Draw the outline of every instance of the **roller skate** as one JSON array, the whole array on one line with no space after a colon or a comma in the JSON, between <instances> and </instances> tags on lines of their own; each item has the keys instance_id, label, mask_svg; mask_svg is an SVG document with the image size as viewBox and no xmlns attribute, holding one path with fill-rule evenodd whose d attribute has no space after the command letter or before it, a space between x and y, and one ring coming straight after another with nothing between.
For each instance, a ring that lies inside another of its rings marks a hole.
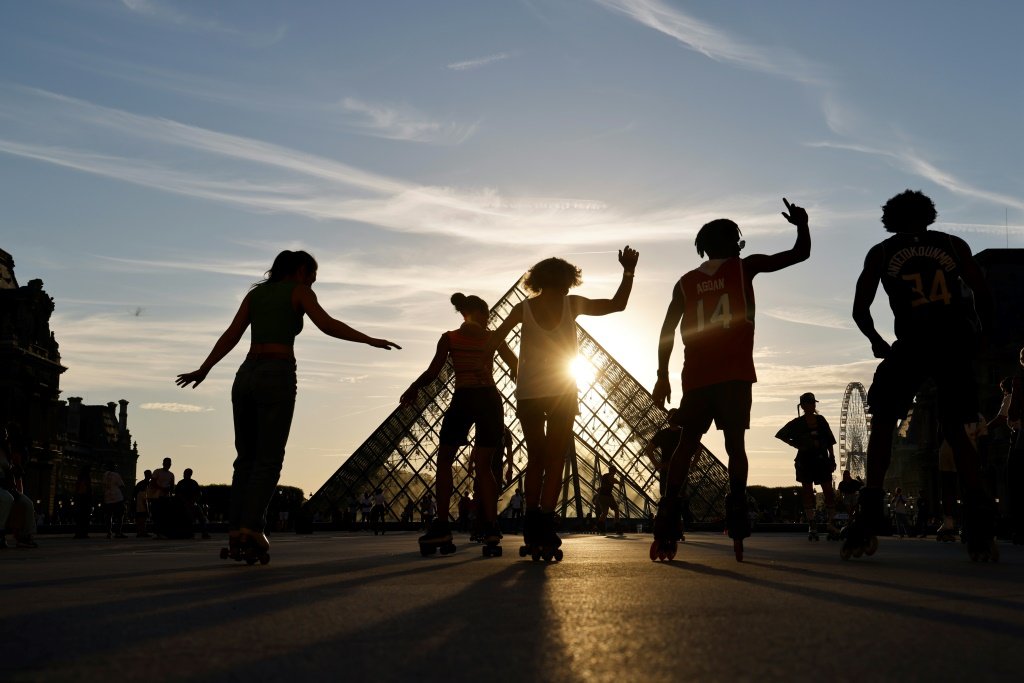
<instances>
[{"instance_id":1,"label":"roller skate","mask_svg":"<svg viewBox=\"0 0 1024 683\"><path fill-rule=\"evenodd\" d=\"M487 531L480 534L479 539L483 542L482 551L483 557L498 557L502 556L502 550L501 543L502 535L496 522L491 524Z\"/></svg>"},{"instance_id":2,"label":"roller skate","mask_svg":"<svg viewBox=\"0 0 1024 683\"><path fill-rule=\"evenodd\" d=\"M223 560L231 559L237 561L242 561L241 536L236 532L229 534L228 545L227 547L222 547L220 551L220 558Z\"/></svg>"},{"instance_id":3,"label":"roller skate","mask_svg":"<svg viewBox=\"0 0 1024 683\"><path fill-rule=\"evenodd\" d=\"M738 562L743 562L743 539L750 536L750 522L745 491L739 495L731 493L726 496L726 519L728 534L733 540L733 546L735 557Z\"/></svg>"},{"instance_id":4,"label":"roller skate","mask_svg":"<svg viewBox=\"0 0 1024 683\"><path fill-rule=\"evenodd\" d=\"M541 511L538 509L525 510L523 518L522 529L523 544L519 549L519 557L524 558L529 554L535 562L540 559L540 548L537 538L539 530Z\"/></svg>"},{"instance_id":5,"label":"roller skate","mask_svg":"<svg viewBox=\"0 0 1024 683\"><path fill-rule=\"evenodd\" d=\"M817 528L817 524L811 521L808 528L808 541L813 542L817 542L820 540L819 535Z\"/></svg>"},{"instance_id":6,"label":"roller skate","mask_svg":"<svg viewBox=\"0 0 1024 683\"><path fill-rule=\"evenodd\" d=\"M530 556L534 562L543 558L546 561L561 561L563 557L563 552L560 548L561 540L555 532L554 512L544 512L538 509L527 511L524 520L523 530L524 544L519 550L520 557Z\"/></svg>"},{"instance_id":7,"label":"roller skate","mask_svg":"<svg viewBox=\"0 0 1024 683\"><path fill-rule=\"evenodd\" d=\"M954 542L958 540L958 536L954 528L943 525L938 528L936 532L936 541L941 543L948 542Z\"/></svg>"},{"instance_id":8,"label":"roller skate","mask_svg":"<svg viewBox=\"0 0 1024 683\"><path fill-rule=\"evenodd\" d=\"M258 562L262 565L267 565L270 561L270 557L269 552L270 542L264 533L242 528L240 535L240 542L242 559L250 566Z\"/></svg>"},{"instance_id":9,"label":"roller skate","mask_svg":"<svg viewBox=\"0 0 1024 683\"><path fill-rule=\"evenodd\" d=\"M454 553L456 548L452 541L452 534L448 523L438 520L432 523L425 534L419 537L418 541L420 549L421 556L430 556L435 554L439 550L442 555L448 555Z\"/></svg>"},{"instance_id":10,"label":"roller skate","mask_svg":"<svg viewBox=\"0 0 1024 683\"><path fill-rule=\"evenodd\" d=\"M826 525L827 541L837 541L841 540L842 536L842 531L838 528L831 522L828 522Z\"/></svg>"},{"instance_id":11,"label":"roller skate","mask_svg":"<svg viewBox=\"0 0 1024 683\"><path fill-rule=\"evenodd\" d=\"M859 558L863 555L871 556L877 551L878 545L877 533L884 523L883 500L883 490L875 488L866 488L861 491L858 502L856 515L853 520L846 528L846 537L840 550L841 559Z\"/></svg>"},{"instance_id":12,"label":"roller skate","mask_svg":"<svg viewBox=\"0 0 1024 683\"><path fill-rule=\"evenodd\" d=\"M659 503L653 526L653 533L654 539L650 547L649 556L652 561L672 561L676 555L678 550L678 541L682 535L682 527L679 513L678 498L663 498Z\"/></svg>"},{"instance_id":13,"label":"roller skate","mask_svg":"<svg viewBox=\"0 0 1024 683\"><path fill-rule=\"evenodd\" d=\"M1000 554L995 535L996 510L993 501L988 496L977 495L965 501L964 510L964 527L963 534L967 547L968 554L972 562L999 562Z\"/></svg>"},{"instance_id":14,"label":"roller skate","mask_svg":"<svg viewBox=\"0 0 1024 683\"><path fill-rule=\"evenodd\" d=\"M540 530L541 556L544 560L549 562L553 560L559 563L563 558L563 552L560 548L562 542L556 531L555 513L553 512L542 512L540 519Z\"/></svg>"}]
</instances>

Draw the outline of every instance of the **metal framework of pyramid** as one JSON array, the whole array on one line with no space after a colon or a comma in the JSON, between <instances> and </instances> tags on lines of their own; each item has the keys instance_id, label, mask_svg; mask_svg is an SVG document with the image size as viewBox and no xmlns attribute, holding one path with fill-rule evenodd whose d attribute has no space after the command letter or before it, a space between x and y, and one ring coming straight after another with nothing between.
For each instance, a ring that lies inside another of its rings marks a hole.
<instances>
[{"instance_id":1,"label":"metal framework of pyramid","mask_svg":"<svg viewBox=\"0 0 1024 683\"><path fill-rule=\"evenodd\" d=\"M594 499L603 473L614 463L622 481L616 494L622 516L628 519L648 519L656 512L659 487L658 474L651 462L641 452L657 431L665 425L666 412L655 404L650 393L615 361L599 343L577 324L579 346L578 361L589 381L580 380L580 413L575 420L574 437L566 455L559 515L580 518L594 511ZM410 500L418 509L421 498L433 489L441 423L452 396L454 381L449 360L436 380L422 390L417 405L396 408L311 498L309 509L325 517L349 507L363 493L381 488L388 503L388 518L397 519ZM728 468L704 447L693 459L686 488L693 521L716 522L724 519L724 501L728 486ZM513 476L511 483L499 482L499 512L505 509L516 487L521 487L527 459L523 433L516 414L515 385L503 363L495 363L496 384L503 399L505 422L512 434ZM515 304L528 296L521 279L490 309L490 328L498 326ZM473 490L468 460L471 447L465 446L458 452L453 469L454 493ZM507 340L511 348L518 354L520 325ZM454 511L458 496L453 494L450 514Z\"/></svg>"}]
</instances>

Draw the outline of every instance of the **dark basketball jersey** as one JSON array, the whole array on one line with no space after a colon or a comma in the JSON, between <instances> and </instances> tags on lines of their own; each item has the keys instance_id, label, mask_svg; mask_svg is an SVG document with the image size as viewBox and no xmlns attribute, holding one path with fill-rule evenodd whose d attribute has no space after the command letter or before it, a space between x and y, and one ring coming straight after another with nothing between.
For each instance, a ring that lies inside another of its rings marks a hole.
<instances>
[{"instance_id":1,"label":"dark basketball jersey","mask_svg":"<svg viewBox=\"0 0 1024 683\"><path fill-rule=\"evenodd\" d=\"M741 257L725 259L711 272L706 272L707 265L687 273L678 281L686 304L680 326L684 349L684 361L682 383L684 391L728 381L738 380L756 382L756 377L752 357L754 335L753 302L752 291L748 290Z\"/></svg>"},{"instance_id":2,"label":"dark basketball jersey","mask_svg":"<svg viewBox=\"0 0 1024 683\"><path fill-rule=\"evenodd\" d=\"M900 339L933 339L937 336L961 338L971 333L976 321L970 291L962 281L960 258L950 235L935 230L913 233L897 233L882 243L884 258L881 282L887 294L894 317L895 335Z\"/></svg>"}]
</instances>

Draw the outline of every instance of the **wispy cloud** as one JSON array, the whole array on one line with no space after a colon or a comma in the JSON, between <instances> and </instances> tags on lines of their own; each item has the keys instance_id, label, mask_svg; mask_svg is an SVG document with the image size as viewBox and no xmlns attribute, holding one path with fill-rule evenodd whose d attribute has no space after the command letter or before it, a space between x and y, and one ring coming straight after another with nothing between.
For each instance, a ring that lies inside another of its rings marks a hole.
<instances>
[{"instance_id":1,"label":"wispy cloud","mask_svg":"<svg viewBox=\"0 0 1024 683\"><path fill-rule=\"evenodd\" d=\"M140 409L145 410L178 413L189 413L206 412L212 410L211 408L206 408L192 404L168 402L167 403L154 402L150 403L144 403L139 406Z\"/></svg>"},{"instance_id":2,"label":"wispy cloud","mask_svg":"<svg viewBox=\"0 0 1024 683\"><path fill-rule=\"evenodd\" d=\"M468 60L450 63L446 66L449 70L462 71L480 68L501 61L511 58L515 54L508 52L502 52L487 56Z\"/></svg>"},{"instance_id":3,"label":"wispy cloud","mask_svg":"<svg viewBox=\"0 0 1024 683\"><path fill-rule=\"evenodd\" d=\"M352 97L348 97L341 101L341 108L346 112L357 115L346 123L364 133L387 139L442 144L460 144L472 136L478 128L478 124L443 123L431 120L419 113L407 107L398 107L375 103L371 103Z\"/></svg>"},{"instance_id":4,"label":"wispy cloud","mask_svg":"<svg viewBox=\"0 0 1024 683\"><path fill-rule=\"evenodd\" d=\"M843 101L838 87L824 69L791 50L753 44L658 0L593 0L598 4L673 38L686 47L716 61L788 79L814 88L821 99L821 111L825 124L836 134L849 138L856 137L859 131L877 129L863 113ZM1016 209L1024 209L1024 198L991 191L978 187L937 166L911 150L888 151L857 142L849 143L816 142L809 145L813 147L841 149L888 157L902 170L930 181L956 194Z\"/></svg>"},{"instance_id":5,"label":"wispy cloud","mask_svg":"<svg viewBox=\"0 0 1024 683\"><path fill-rule=\"evenodd\" d=\"M122 6L133 13L155 21L172 25L185 30L215 33L241 39L257 47L269 46L281 40L286 35L286 27L280 26L269 32L246 30L212 19L200 17L180 10L167 0L121 0Z\"/></svg>"},{"instance_id":6,"label":"wispy cloud","mask_svg":"<svg viewBox=\"0 0 1024 683\"><path fill-rule=\"evenodd\" d=\"M690 49L716 61L732 64L747 69L770 74L805 84L823 85L825 81L820 69L805 59L787 49L748 44L711 24L700 20L659 0L593 0L598 4L625 15L631 19L671 37Z\"/></svg>"},{"instance_id":7,"label":"wispy cloud","mask_svg":"<svg viewBox=\"0 0 1024 683\"><path fill-rule=\"evenodd\" d=\"M801 324L832 329L845 330L853 329L853 324L848 319L838 316L834 310L812 307L803 308L774 308L758 311L762 314L779 320Z\"/></svg>"},{"instance_id":8,"label":"wispy cloud","mask_svg":"<svg viewBox=\"0 0 1024 683\"><path fill-rule=\"evenodd\" d=\"M955 194L1024 211L1024 198L993 192L979 188L938 167L910 149L899 149L892 151L862 144L824 141L806 143L809 147L826 148L849 151L885 158L902 170L919 176L942 187Z\"/></svg>"},{"instance_id":9,"label":"wispy cloud","mask_svg":"<svg viewBox=\"0 0 1024 683\"><path fill-rule=\"evenodd\" d=\"M720 214L718 201L708 198L642 212L630 211L592 198L508 196L490 187L464 188L422 185L359 169L349 164L254 139L218 132L162 118L143 116L46 91L0 86L0 115L15 123L31 141L17 140L13 125L5 127L5 137L0 138L0 152L24 157L173 193L240 206L250 211L290 213L319 220L352 220L400 232L445 235L492 245L540 241L550 245L618 243L624 233L636 244L651 239L682 239L690 235L680 227L694 229ZM731 201L731 213L747 231L785 229L767 198L746 198L744 202ZM87 143L95 149L81 149Z\"/></svg>"}]
</instances>

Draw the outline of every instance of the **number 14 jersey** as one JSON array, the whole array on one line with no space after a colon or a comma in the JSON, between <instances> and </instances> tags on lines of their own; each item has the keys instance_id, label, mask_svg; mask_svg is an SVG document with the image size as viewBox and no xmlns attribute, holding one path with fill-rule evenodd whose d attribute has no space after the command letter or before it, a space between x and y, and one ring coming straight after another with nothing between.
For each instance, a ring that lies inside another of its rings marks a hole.
<instances>
[{"instance_id":1,"label":"number 14 jersey","mask_svg":"<svg viewBox=\"0 0 1024 683\"><path fill-rule=\"evenodd\" d=\"M746 278L741 257L732 258L709 260L696 269L683 275L678 284L684 299L684 310L680 328L684 349L682 384L684 392L706 386L734 380L757 382L752 357L754 333L754 308L753 291Z\"/></svg>"}]
</instances>

